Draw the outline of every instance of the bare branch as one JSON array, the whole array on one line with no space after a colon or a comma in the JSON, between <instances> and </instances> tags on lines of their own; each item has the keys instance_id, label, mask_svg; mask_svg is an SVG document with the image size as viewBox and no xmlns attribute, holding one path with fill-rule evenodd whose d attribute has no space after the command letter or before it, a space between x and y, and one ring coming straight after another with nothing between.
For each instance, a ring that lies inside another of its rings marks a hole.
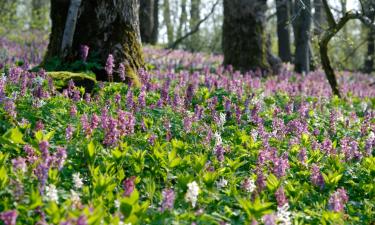
<instances>
[{"instance_id":1,"label":"bare branch","mask_svg":"<svg viewBox=\"0 0 375 225\"><path fill-rule=\"evenodd\" d=\"M330 9L329 5L328 4L327 0L322 0L323 5L324 7L328 22L329 26L334 27L336 24L334 17L331 10Z\"/></svg>"},{"instance_id":2,"label":"bare branch","mask_svg":"<svg viewBox=\"0 0 375 225\"><path fill-rule=\"evenodd\" d=\"M184 35L179 38L172 43L166 48L170 49L174 49L184 40L195 33L199 31L200 25L204 22L213 14L215 9L219 2L219 0L217 0L212 7L210 12L202 19L199 21L198 22L195 27Z\"/></svg>"}]
</instances>

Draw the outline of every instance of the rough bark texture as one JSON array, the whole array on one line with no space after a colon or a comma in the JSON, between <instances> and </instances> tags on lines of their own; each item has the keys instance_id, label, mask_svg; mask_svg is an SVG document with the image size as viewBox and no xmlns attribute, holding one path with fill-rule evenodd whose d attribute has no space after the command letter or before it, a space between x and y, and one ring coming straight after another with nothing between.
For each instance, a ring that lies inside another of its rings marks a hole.
<instances>
[{"instance_id":1,"label":"rough bark texture","mask_svg":"<svg viewBox=\"0 0 375 225\"><path fill-rule=\"evenodd\" d=\"M255 70L259 68L264 71L270 71L270 66L267 60L267 39L265 33L265 12L267 9L267 5L266 0L224 0L224 13L222 45L224 56L224 65L231 65L236 69L243 71Z\"/></svg>"},{"instance_id":2,"label":"rough bark texture","mask_svg":"<svg viewBox=\"0 0 375 225\"><path fill-rule=\"evenodd\" d=\"M375 46L375 30L371 29L368 31L367 38L367 52L365 62L365 67L364 69L366 73L371 73L374 69L374 64Z\"/></svg>"},{"instance_id":3,"label":"rough bark texture","mask_svg":"<svg viewBox=\"0 0 375 225\"><path fill-rule=\"evenodd\" d=\"M154 20L154 26L152 34L151 44L157 44L158 40L159 32L159 0L154 0L154 14L153 12Z\"/></svg>"},{"instance_id":4,"label":"rough bark texture","mask_svg":"<svg viewBox=\"0 0 375 225\"><path fill-rule=\"evenodd\" d=\"M157 40L157 34L156 37L158 26L158 16L153 14L158 13L158 11L154 9L159 7L158 6L158 1L152 0L140 0L140 8L139 12L140 28L141 38L143 43L151 44L155 44Z\"/></svg>"},{"instance_id":5,"label":"rough bark texture","mask_svg":"<svg viewBox=\"0 0 375 225\"><path fill-rule=\"evenodd\" d=\"M61 46L61 50L63 55L63 57L65 57L67 53L68 53L72 46L74 33L75 31L77 20L78 11L81 4L81 0L71 0L67 17L64 29L63 37Z\"/></svg>"},{"instance_id":6,"label":"rough bark texture","mask_svg":"<svg viewBox=\"0 0 375 225\"><path fill-rule=\"evenodd\" d=\"M139 23L138 14L139 4L138 0L84 0L81 5L79 12L75 34L74 35L72 48L68 57L62 60L74 60L78 59L80 46L84 44L90 46L90 51L89 55L94 56L104 66L109 53L113 55L115 60L115 64L126 63L126 75L136 83L139 83L136 74L138 69L144 66L140 40ZM50 41L47 52L45 61L52 57L60 55L60 47L69 4L69 0L51 0L51 9L52 31L50 37ZM104 69L95 71L98 80L107 80L107 75Z\"/></svg>"},{"instance_id":7,"label":"rough bark texture","mask_svg":"<svg viewBox=\"0 0 375 225\"><path fill-rule=\"evenodd\" d=\"M324 19L324 12L322 2L322 0L313 0L314 14L313 13L314 27L314 33L318 35L322 33L322 28L323 30L325 26Z\"/></svg>"},{"instance_id":8,"label":"rough bark texture","mask_svg":"<svg viewBox=\"0 0 375 225\"><path fill-rule=\"evenodd\" d=\"M295 1L295 9L298 13L296 18L294 21L295 47L296 45L295 58L295 68L296 72L301 73L305 72L307 74L310 70L310 63L309 42L310 38L311 16L311 7L310 0L306 0L302 1Z\"/></svg>"},{"instance_id":9,"label":"rough bark texture","mask_svg":"<svg viewBox=\"0 0 375 225\"><path fill-rule=\"evenodd\" d=\"M276 0L277 14L277 24L278 44L279 56L283 62L291 62L291 58L290 39L290 27L289 29L290 13L289 15L290 9L289 0Z\"/></svg>"}]
</instances>

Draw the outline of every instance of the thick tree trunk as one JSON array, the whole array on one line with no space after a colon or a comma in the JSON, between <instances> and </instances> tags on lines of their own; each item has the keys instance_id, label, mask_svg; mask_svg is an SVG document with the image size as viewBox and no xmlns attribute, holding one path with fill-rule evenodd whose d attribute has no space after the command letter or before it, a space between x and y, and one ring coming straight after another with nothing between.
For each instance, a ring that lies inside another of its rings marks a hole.
<instances>
[{"instance_id":1,"label":"thick tree trunk","mask_svg":"<svg viewBox=\"0 0 375 225\"><path fill-rule=\"evenodd\" d=\"M289 0L276 0L277 14L277 24L278 44L279 56L283 62L291 62L291 58L290 39L290 30L289 26L290 16L289 14L290 10Z\"/></svg>"},{"instance_id":2,"label":"thick tree trunk","mask_svg":"<svg viewBox=\"0 0 375 225\"><path fill-rule=\"evenodd\" d=\"M169 0L164 0L163 11L164 23L166 27L167 31L168 46L169 45L174 42L174 32L173 27L171 22L171 18L170 7Z\"/></svg>"},{"instance_id":3,"label":"thick tree trunk","mask_svg":"<svg viewBox=\"0 0 375 225\"><path fill-rule=\"evenodd\" d=\"M151 41L150 43L154 45L157 44L158 40L159 32L159 0L154 0L154 14L153 12L154 20L154 25L152 35Z\"/></svg>"},{"instance_id":4,"label":"thick tree trunk","mask_svg":"<svg viewBox=\"0 0 375 225\"><path fill-rule=\"evenodd\" d=\"M158 16L153 14L158 13L158 11L154 9L159 7L158 6L158 1L152 0L140 0L140 8L139 12L140 28L141 38L143 43L152 44L156 44L157 34L155 38L155 35L157 33L158 25Z\"/></svg>"},{"instance_id":5,"label":"thick tree trunk","mask_svg":"<svg viewBox=\"0 0 375 225\"><path fill-rule=\"evenodd\" d=\"M267 42L265 32L265 13L267 9L267 5L266 0L224 0L224 13L222 45L224 56L224 65L231 65L236 69L243 71L255 70L259 68L264 71L270 71L270 66L267 60Z\"/></svg>"},{"instance_id":6,"label":"thick tree trunk","mask_svg":"<svg viewBox=\"0 0 375 225\"><path fill-rule=\"evenodd\" d=\"M191 0L190 14L190 18L189 22L190 30L193 30L196 26L197 24L200 20L200 7L201 1L199 0ZM190 40L190 42L188 48L190 51L194 51L198 50L197 47L200 43L200 36L199 31L191 35Z\"/></svg>"},{"instance_id":7,"label":"thick tree trunk","mask_svg":"<svg viewBox=\"0 0 375 225\"><path fill-rule=\"evenodd\" d=\"M364 69L366 73L371 73L374 69L374 64L375 46L375 30L371 29L369 29L367 36L367 54L365 60L365 67Z\"/></svg>"},{"instance_id":8,"label":"thick tree trunk","mask_svg":"<svg viewBox=\"0 0 375 225\"><path fill-rule=\"evenodd\" d=\"M310 55L309 50L310 52L309 45L310 36L311 16L311 7L310 0L306 0L302 1L295 1L295 9L298 13L296 19L294 20L295 26L294 24L295 44L296 48L295 57L295 68L296 72L301 73L306 72L307 74L310 70Z\"/></svg>"},{"instance_id":9,"label":"thick tree trunk","mask_svg":"<svg viewBox=\"0 0 375 225\"><path fill-rule=\"evenodd\" d=\"M110 53L114 56L116 67L121 63L126 63L126 76L138 84L137 74L137 70L143 67L144 63L142 53L140 39L138 12L139 7L138 0L92 0L90 1L83 1L80 7L77 22L76 29L74 34L72 47L69 52L69 56L61 60L66 61L71 61L79 59L79 50L81 45L88 45L90 48L90 55L104 67L107 58ZM50 41L46 55L45 62L49 60L53 57L61 55L60 48L69 5L69 1L65 0L51 0L51 9L52 31L50 37ZM107 75L104 69L95 71L98 80L107 80Z\"/></svg>"}]
</instances>

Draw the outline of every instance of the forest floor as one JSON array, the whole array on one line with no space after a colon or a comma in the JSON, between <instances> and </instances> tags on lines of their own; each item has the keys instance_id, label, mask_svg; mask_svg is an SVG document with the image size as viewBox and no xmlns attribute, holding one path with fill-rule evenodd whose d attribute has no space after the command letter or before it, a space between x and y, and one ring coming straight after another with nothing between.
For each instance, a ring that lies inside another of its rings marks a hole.
<instances>
[{"instance_id":1,"label":"forest floor","mask_svg":"<svg viewBox=\"0 0 375 225\"><path fill-rule=\"evenodd\" d=\"M120 83L98 82L90 94L71 81L63 91L45 71L29 72L30 66L38 63L43 55L42 44L27 49L2 39L0 94L0 204L0 218L6 224L36 224L173 224L268 224L370 224L375 222L375 88L368 85L374 80L366 74L341 72L339 78L343 98L332 97L329 84L320 70L304 76L296 74L287 66L276 76L263 78L256 73L241 74L221 66L222 56L176 51L167 54L164 49L144 48L148 71L139 71L143 86L135 87Z\"/></svg>"}]
</instances>

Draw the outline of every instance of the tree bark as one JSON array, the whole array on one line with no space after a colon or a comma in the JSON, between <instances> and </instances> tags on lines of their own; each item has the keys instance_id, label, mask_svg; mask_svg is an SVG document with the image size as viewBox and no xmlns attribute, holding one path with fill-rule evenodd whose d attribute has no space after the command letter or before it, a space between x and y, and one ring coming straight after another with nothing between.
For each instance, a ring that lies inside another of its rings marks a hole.
<instances>
[{"instance_id":1,"label":"tree bark","mask_svg":"<svg viewBox=\"0 0 375 225\"><path fill-rule=\"evenodd\" d=\"M278 44L279 56L283 62L291 62L291 58L290 39L290 30L289 26L290 16L289 14L290 10L289 0L276 0L277 20L277 24Z\"/></svg>"},{"instance_id":2,"label":"tree bark","mask_svg":"<svg viewBox=\"0 0 375 225\"><path fill-rule=\"evenodd\" d=\"M68 53L72 46L73 40L73 36L75 31L77 20L78 10L81 4L81 0L71 0L67 17L64 29L63 37L61 47L62 56L65 57L67 53Z\"/></svg>"},{"instance_id":3,"label":"tree bark","mask_svg":"<svg viewBox=\"0 0 375 225\"><path fill-rule=\"evenodd\" d=\"M174 39L174 32L173 27L171 23L171 18L170 7L169 0L164 0L163 13L164 21L165 27L166 25L167 33L168 45L172 43Z\"/></svg>"},{"instance_id":4,"label":"tree bark","mask_svg":"<svg viewBox=\"0 0 375 225\"><path fill-rule=\"evenodd\" d=\"M141 49L139 25L138 12L139 7L138 0L93 0L89 1L83 1L80 7L78 16L76 29L73 38L72 48L70 49L68 57L62 58L63 61L67 62L79 59L79 50L81 45L87 45L91 48L89 55L93 57L104 67L109 54L113 55L117 66L121 63L126 63L126 74L130 80L137 84L139 83L137 76L138 69L144 67L144 62ZM65 0L51 0L51 10L52 30L46 56L44 61L46 62L52 58L61 54L60 48L69 5L69 1ZM107 75L104 69L100 69L95 71L98 80L107 80Z\"/></svg>"},{"instance_id":5,"label":"tree bark","mask_svg":"<svg viewBox=\"0 0 375 225\"><path fill-rule=\"evenodd\" d=\"M197 24L200 20L200 7L201 1L199 0L191 0L190 14L190 18L189 22L190 30L193 30ZM196 47L200 45L200 36L199 31L191 35L190 40L190 42L188 48L191 51L195 51L200 49Z\"/></svg>"},{"instance_id":6,"label":"tree bark","mask_svg":"<svg viewBox=\"0 0 375 225\"><path fill-rule=\"evenodd\" d=\"M181 12L179 21L179 25L177 31L177 39L181 38L182 36L183 30L186 34L187 31L186 30L187 14L186 7L187 0L181 0Z\"/></svg>"},{"instance_id":7,"label":"tree bark","mask_svg":"<svg viewBox=\"0 0 375 225\"><path fill-rule=\"evenodd\" d=\"M369 29L367 36L367 52L365 60L365 66L364 71L367 73L371 73L374 69L374 64L375 46L375 30L373 29Z\"/></svg>"},{"instance_id":8,"label":"tree bark","mask_svg":"<svg viewBox=\"0 0 375 225\"><path fill-rule=\"evenodd\" d=\"M238 69L244 72L246 71L260 69L269 72L270 70L270 65L267 59L267 40L265 32L265 13L267 9L267 5L266 0L224 0L224 16L222 38L222 47L224 55L224 65L231 65L236 69Z\"/></svg>"},{"instance_id":9,"label":"tree bark","mask_svg":"<svg viewBox=\"0 0 375 225\"><path fill-rule=\"evenodd\" d=\"M153 14L158 13L157 7L158 9L158 1L152 0L140 0L140 8L139 12L140 28L141 38L143 43L151 44L155 44L156 43L157 35L155 38L155 34L157 34L158 25L158 16Z\"/></svg>"},{"instance_id":10,"label":"tree bark","mask_svg":"<svg viewBox=\"0 0 375 225\"><path fill-rule=\"evenodd\" d=\"M310 62L309 43L310 37L311 17L310 15L311 11L311 7L310 0L306 0L302 1L295 1L295 9L297 12L297 16L294 21L295 47L296 45L295 60L295 68L296 72L301 73L305 72L307 74L310 70Z\"/></svg>"}]
</instances>

